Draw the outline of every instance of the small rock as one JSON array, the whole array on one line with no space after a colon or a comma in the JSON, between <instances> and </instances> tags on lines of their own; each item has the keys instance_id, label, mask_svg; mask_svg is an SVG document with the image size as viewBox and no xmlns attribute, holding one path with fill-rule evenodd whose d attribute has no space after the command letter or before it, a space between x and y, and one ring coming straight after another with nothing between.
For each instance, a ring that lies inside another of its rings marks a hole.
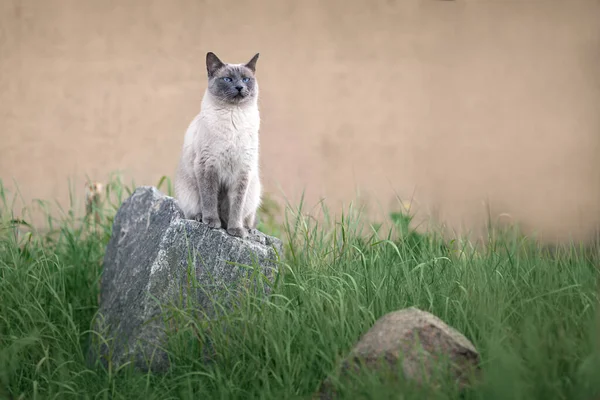
<instances>
[{"instance_id":1,"label":"small rock","mask_svg":"<svg viewBox=\"0 0 600 400\"><path fill-rule=\"evenodd\" d=\"M166 352L161 348L165 343L167 332L166 325L161 316L161 307L176 304L182 299L187 304L189 298L202 316L210 317L216 315L215 301L229 307L236 289L249 286L248 269L231 263L250 266L257 265L264 276L272 283L277 272L277 258L282 252L282 243L279 239L265 235L256 229L252 230L246 239L231 236L222 229L212 229L200 222L185 219L176 199L162 194L155 187L140 187L122 204L115 217L112 234L106 250L101 281L99 314L95 321L95 330L111 342L109 346L94 337L88 356L91 364L99 359L106 367L109 356L114 369L128 361L133 361L134 366L144 371L151 370L157 372L166 371L170 366ZM271 286L265 283L254 287L268 294Z\"/></svg>"},{"instance_id":2,"label":"small rock","mask_svg":"<svg viewBox=\"0 0 600 400\"><path fill-rule=\"evenodd\" d=\"M449 366L450 376L457 381L459 387L463 388L468 385L471 371L477 373L480 359L479 354L471 342L460 333L446 324L436 316L413 307L389 313L380 318L368 332L364 334L349 355L341 364L341 380L349 372L360 373L361 367L376 371L382 366L394 368L400 363L404 377L408 380L421 384L428 383L436 386L437 365ZM315 397L319 399L334 399L336 395L331 379L327 378L322 384ZM442 357L449 361L450 365L439 363Z\"/></svg>"}]
</instances>

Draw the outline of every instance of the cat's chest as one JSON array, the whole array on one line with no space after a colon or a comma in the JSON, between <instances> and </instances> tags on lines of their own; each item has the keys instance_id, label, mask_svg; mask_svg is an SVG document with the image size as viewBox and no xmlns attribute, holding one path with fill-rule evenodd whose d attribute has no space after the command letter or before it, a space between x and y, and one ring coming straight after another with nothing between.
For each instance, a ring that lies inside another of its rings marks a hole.
<instances>
[{"instance_id":1,"label":"cat's chest","mask_svg":"<svg viewBox=\"0 0 600 400\"><path fill-rule=\"evenodd\" d=\"M214 155L221 163L234 165L242 162L246 159L248 154L250 151L250 147L248 141L241 138L220 138L213 147Z\"/></svg>"},{"instance_id":2,"label":"cat's chest","mask_svg":"<svg viewBox=\"0 0 600 400\"><path fill-rule=\"evenodd\" d=\"M235 139L241 136L251 136L258 131L260 119L257 109L237 109L216 111L214 112L207 111L204 116L205 121L211 131L224 138Z\"/></svg>"},{"instance_id":3,"label":"cat's chest","mask_svg":"<svg viewBox=\"0 0 600 400\"><path fill-rule=\"evenodd\" d=\"M204 158L211 161L209 162L217 167L221 172L228 175L235 175L241 170L247 170L252 166L256 157L257 147L250 132L229 131L214 132L204 144Z\"/></svg>"},{"instance_id":4,"label":"cat's chest","mask_svg":"<svg viewBox=\"0 0 600 400\"><path fill-rule=\"evenodd\" d=\"M258 148L258 139L259 119L255 112L224 112L222 113L206 113L203 118L204 122L204 129L200 130L202 138L201 138L203 158L207 158L211 159L211 163L217 164L221 169L234 172L238 168L247 168L253 163L257 156Z\"/></svg>"}]
</instances>

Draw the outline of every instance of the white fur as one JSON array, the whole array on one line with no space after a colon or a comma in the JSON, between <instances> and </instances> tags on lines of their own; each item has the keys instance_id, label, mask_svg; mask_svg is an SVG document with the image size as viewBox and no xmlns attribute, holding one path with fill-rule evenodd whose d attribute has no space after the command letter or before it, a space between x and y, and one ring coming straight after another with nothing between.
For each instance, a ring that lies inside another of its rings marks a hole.
<instances>
[{"instance_id":1,"label":"white fur","mask_svg":"<svg viewBox=\"0 0 600 400\"><path fill-rule=\"evenodd\" d=\"M202 202L198 183L197 166L200 159L219 170L221 184L230 187L234 185L242 171L249 171L250 177L249 184L243 207L242 219L254 222L255 215L261 201L261 185L259 177L259 138L260 118L258 106L258 84L255 85L256 95L250 102L239 105L226 104L214 98L207 88L204 94L200 112L191 122L185 134L181 158L174 181L175 194L186 218L191 219L202 211Z\"/></svg>"}]
</instances>

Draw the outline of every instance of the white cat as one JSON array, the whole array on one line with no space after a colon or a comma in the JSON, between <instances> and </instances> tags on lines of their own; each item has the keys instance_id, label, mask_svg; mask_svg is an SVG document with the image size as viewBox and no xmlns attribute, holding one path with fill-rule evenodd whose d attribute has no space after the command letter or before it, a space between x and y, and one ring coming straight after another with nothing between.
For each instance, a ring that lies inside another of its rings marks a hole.
<instances>
[{"instance_id":1,"label":"white cat","mask_svg":"<svg viewBox=\"0 0 600 400\"><path fill-rule=\"evenodd\" d=\"M186 218L200 221L207 224L212 228L225 228L230 235L245 238L248 230L256 226L256 211L260 205L262 188L259 177L259 136L260 118L258 106L258 85L255 75L256 63L260 54L256 54L247 64L224 64L214 53L208 52L206 58L208 77L208 85L203 98L200 113L193 119L186 132L181 156L174 181L175 195Z\"/></svg>"}]
</instances>

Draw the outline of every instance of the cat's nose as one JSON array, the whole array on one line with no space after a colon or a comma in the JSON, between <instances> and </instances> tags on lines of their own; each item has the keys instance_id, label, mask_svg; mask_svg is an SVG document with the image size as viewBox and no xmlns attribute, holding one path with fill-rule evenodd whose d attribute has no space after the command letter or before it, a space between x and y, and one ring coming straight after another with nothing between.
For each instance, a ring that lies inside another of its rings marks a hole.
<instances>
[{"instance_id":1,"label":"cat's nose","mask_svg":"<svg viewBox=\"0 0 600 400\"><path fill-rule=\"evenodd\" d=\"M242 86L238 86L234 87L239 91L237 92L241 92L243 88Z\"/></svg>"}]
</instances>

